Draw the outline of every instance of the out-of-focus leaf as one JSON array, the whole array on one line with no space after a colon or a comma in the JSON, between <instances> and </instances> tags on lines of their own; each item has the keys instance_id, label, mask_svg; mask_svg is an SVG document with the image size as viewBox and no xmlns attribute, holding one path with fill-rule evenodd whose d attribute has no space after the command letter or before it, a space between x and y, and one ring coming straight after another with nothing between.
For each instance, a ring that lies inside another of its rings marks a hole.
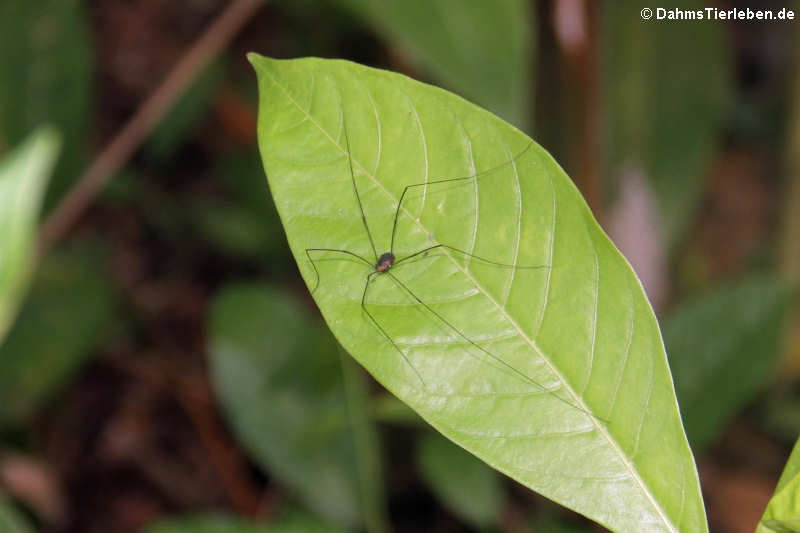
<instances>
[{"instance_id":1,"label":"out-of-focus leaf","mask_svg":"<svg viewBox=\"0 0 800 533\"><path fill-rule=\"evenodd\" d=\"M171 110L168 115L164 117L148 140L146 150L149 156L158 161L162 162L170 158L185 139L193 134L193 130L208 112L212 99L216 93L224 76L224 69L222 63L216 62L211 64L202 71Z\"/></svg>"},{"instance_id":2,"label":"out-of-focus leaf","mask_svg":"<svg viewBox=\"0 0 800 533\"><path fill-rule=\"evenodd\" d=\"M549 518L539 519L532 521L528 530L531 533L590 533L596 530L586 525L567 522L560 518Z\"/></svg>"},{"instance_id":3,"label":"out-of-focus leaf","mask_svg":"<svg viewBox=\"0 0 800 533\"><path fill-rule=\"evenodd\" d=\"M39 131L15 151L0 160L0 345L17 312L17 307L27 285L32 268L31 259L37 221L41 202L58 150L59 142L56 133L48 128Z\"/></svg>"},{"instance_id":4,"label":"out-of-focus leaf","mask_svg":"<svg viewBox=\"0 0 800 533\"><path fill-rule=\"evenodd\" d=\"M337 533L339 530L322 522L318 517L305 513L296 512L267 523L261 523L242 519L238 517L220 514L210 514L168 518L160 521L148 527L145 533Z\"/></svg>"},{"instance_id":5,"label":"out-of-focus leaf","mask_svg":"<svg viewBox=\"0 0 800 533\"><path fill-rule=\"evenodd\" d=\"M336 346L323 325L312 320L287 294L267 287L245 285L225 288L214 303L210 327L211 341L210 347L212 374L216 390L235 433L252 455L268 472L296 490L302 499L318 513L350 528L381 511L363 507L373 500L363 493L364 488L380 486L379 473L369 470L354 422L358 416L353 410L363 409L367 403L364 397L355 401L347 394L358 394L359 386L347 389Z\"/></svg>"},{"instance_id":6,"label":"out-of-focus leaf","mask_svg":"<svg viewBox=\"0 0 800 533\"><path fill-rule=\"evenodd\" d=\"M210 242L218 249L235 256L260 260L267 262L275 261L275 254L285 251L285 245L277 213L269 195L268 185L263 178L263 170L256 150L238 152L223 159L216 171L217 178L225 184L229 197L210 200L201 198L194 202L191 211L193 225Z\"/></svg>"},{"instance_id":7,"label":"out-of-focus leaf","mask_svg":"<svg viewBox=\"0 0 800 533\"><path fill-rule=\"evenodd\" d=\"M32 527L20 512L15 508L11 502L0 494L0 532L5 533L33 533L34 531Z\"/></svg>"},{"instance_id":8,"label":"out-of-focus leaf","mask_svg":"<svg viewBox=\"0 0 800 533\"><path fill-rule=\"evenodd\" d=\"M524 485L617 531L706 531L705 516L693 459L684 433L657 323L637 278L597 224L571 181L542 148L504 121L454 95L398 75L341 61L310 59L279 61L250 55L260 80L259 142L267 177L295 259L326 321L343 347L385 386L451 440ZM481 176L410 190L401 206L393 252L401 259L439 242L496 262L539 268L508 268L468 259L451 249L437 249L373 278L366 301L384 336L362 307L364 288L377 254L389 250L395 214L405 186L480 172ZM354 193L355 178L376 248L373 252ZM317 273L305 252L309 248L345 249L362 257L315 251Z\"/></svg>"},{"instance_id":9,"label":"out-of-focus leaf","mask_svg":"<svg viewBox=\"0 0 800 533\"><path fill-rule=\"evenodd\" d=\"M656 8L649 0L617 0L604 3L605 69L604 91L608 98L608 131L609 171L619 176L625 169L640 170L651 180L659 202L666 240L671 244L681 237L703 191L730 101L730 60L724 38L724 26L709 21L672 23L668 21L643 21L640 14L642 8ZM706 6L698 0L671 2L669 7L696 10Z\"/></svg>"},{"instance_id":10,"label":"out-of-focus leaf","mask_svg":"<svg viewBox=\"0 0 800 533\"><path fill-rule=\"evenodd\" d=\"M91 57L84 4L83 0L53 0L19 1L8 0L0 2L0 50L4 51L0 65L0 152L20 142L33 129L44 124L53 124L60 132L69 132L64 138L62 154L47 194L47 204L62 194L77 177L85 164L90 87Z\"/></svg>"},{"instance_id":11,"label":"out-of-focus leaf","mask_svg":"<svg viewBox=\"0 0 800 533\"><path fill-rule=\"evenodd\" d=\"M222 204L202 201L195 203L191 209L192 220L194 225L208 241L214 244L215 248L232 255L244 257L264 257L277 240L275 232L263 224L263 220L256 214L240 205L227 202Z\"/></svg>"},{"instance_id":12,"label":"out-of-focus leaf","mask_svg":"<svg viewBox=\"0 0 800 533\"><path fill-rule=\"evenodd\" d=\"M800 532L800 440L798 440L780 478L774 494L768 505L755 533L795 533Z\"/></svg>"},{"instance_id":13,"label":"out-of-focus leaf","mask_svg":"<svg viewBox=\"0 0 800 533\"><path fill-rule=\"evenodd\" d=\"M450 88L501 116L508 121L523 128L528 125L530 104L532 100L533 40L534 16L532 12L532 3L524 0L503 0L488 2L484 0L463 0L457 3L446 0L338 0L369 23L413 60L419 60L429 72Z\"/></svg>"},{"instance_id":14,"label":"out-of-focus leaf","mask_svg":"<svg viewBox=\"0 0 800 533\"><path fill-rule=\"evenodd\" d=\"M377 421L388 423L427 427L426 422L413 410L409 406L390 394L386 393L373 398L370 403L370 415Z\"/></svg>"},{"instance_id":15,"label":"out-of-focus leaf","mask_svg":"<svg viewBox=\"0 0 800 533\"><path fill-rule=\"evenodd\" d=\"M424 437L419 445L417 460L421 474L442 502L457 515L469 523L480 528L487 527L495 523L499 516L503 502L503 488L496 472L464 450L440 436L431 434Z\"/></svg>"},{"instance_id":16,"label":"out-of-focus leaf","mask_svg":"<svg viewBox=\"0 0 800 533\"><path fill-rule=\"evenodd\" d=\"M785 383L776 383L768 392L763 409L764 426L772 435L789 440L796 438L800 427L800 393L788 379Z\"/></svg>"},{"instance_id":17,"label":"out-of-focus leaf","mask_svg":"<svg viewBox=\"0 0 800 533\"><path fill-rule=\"evenodd\" d=\"M777 356L781 327L792 291L771 275L744 280L685 303L675 310L665 323L664 335L686 430L695 451L701 451L710 444L733 415L748 402L764 383L772 369Z\"/></svg>"},{"instance_id":18,"label":"out-of-focus leaf","mask_svg":"<svg viewBox=\"0 0 800 533\"><path fill-rule=\"evenodd\" d=\"M92 350L109 330L113 315L113 292L102 268L100 255L93 247L82 247L51 252L41 267L20 312L19 318L0 349L0 424L18 423L24 420L55 392L92 355Z\"/></svg>"}]
</instances>

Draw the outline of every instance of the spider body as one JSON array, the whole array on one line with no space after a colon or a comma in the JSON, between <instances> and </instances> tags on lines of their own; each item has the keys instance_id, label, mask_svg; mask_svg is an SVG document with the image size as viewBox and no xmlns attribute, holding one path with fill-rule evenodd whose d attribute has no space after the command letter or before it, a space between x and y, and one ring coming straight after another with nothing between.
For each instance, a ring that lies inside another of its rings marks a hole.
<instances>
[{"instance_id":1,"label":"spider body","mask_svg":"<svg viewBox=\"0 0 800 533\"><path fill-rule=\"evenodd\" d=\"M375 270L380 273L386 272L394 265L395 261L395 256L390 251L381 255L377 262L375 266Z\"/></svg>"}]
</instances>

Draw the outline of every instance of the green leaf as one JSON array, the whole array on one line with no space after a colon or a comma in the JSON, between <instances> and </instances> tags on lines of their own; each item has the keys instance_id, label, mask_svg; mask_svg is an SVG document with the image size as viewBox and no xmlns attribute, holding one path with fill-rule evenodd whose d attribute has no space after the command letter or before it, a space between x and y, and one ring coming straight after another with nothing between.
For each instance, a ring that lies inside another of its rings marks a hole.
<instances>
[{"instance_id":1,"label":"green leaf","mask_svg":"<svg viewBox=\"0 0 800 533\"><path fill-rule=\"evenodd\" d=\"M724 27L707 21L678 23L640 19L641 8L654 8L650 0L617 0L603 3L604 19L602 34L606 36L604 47L606 63L604 87L608 102L608 161L611 172L618 175L630 167L641 169L650 180L659 202L665 237L672 243L681 238L704 190L720 136L730 106L731 60L724 38ZM695 0L682 0L670 3L670 8L702 9L705 3Z\"/></svg>"},{"instance_id":2,"label":"green leaf","mask_svg":"<svg viewBox=\"0 0 800 533\"><path fill-rule=\"evenodd\" d=\"M664 327L664 335L686 430L696 452L706 449L719 434L729 420L758 392L774 369L781 336L781 328L793 291L785 284L775 280L774 274L740 281L683 304L672 312Z\"/></svg>"},{"instance_id":3,"label":"green leaf","mask_svg":"<svg viewBox=\"0 0 800 533\"><path fill-rule=\"evenodd\" d=\"M534 25L531 3L524 0L506 0L490 2L483 0L463 0L457 4L446 0L408 0L401 2L390 0L338 0L367 21L412 59L418 59L431 74L450 87L516 125L524 127L529 123L530 104L533 94L532 85Z\"/></svg>"},{"instance_id":4,"label":"green leaf","mask_svg":"<svg viewBox=\"0 0 800 533\"><path fill-rule=\"evenodd\" d=\"M800 441L798 439L776 488L775 493L768 505L757 529L757 533L793 533L800 532Z\"/></svg>"},{"instance_id":5,"label":"green leaf","mask_svg":"<svg viewBox=\"0 0 800 533\"><path fill-rule=\"evenodd\" d=\"M203 514L181 517L171 517L160 521L146 529L146 533L335 533L339 531L310 514L295 512L268 523L260 523L222 514Z\"/></svg>"},{"instance_id":6,"label":"green leaf","mask_svg":"<svg viewBox=\"0 0 800 533\"><path fill-rule=\"evenodd\" d=\"M93 349L109 330L113 322L113 289L102 268L102 257L91 247L76 246L51 252L41 266L34 283L21 309L19 319L0 348L0 424L18 424L24 421L59 389L90 358Z\"/></svg>"},{"instance_id":7,"label":"green leaf","mask_svg":"<svg viewBox=\"0 0 800 533\"><path fill-rule=\"evenodd\" d=\"M346 249L367 259L362 260L340 253L314 253L320 282L313 296L337 339L376 379L451 440L524 485L617 531L705 531L707 527L694 462L682 427L667 362L655 317L633 272L596 223L573 184L551 157L521 132L487 112L447 92L392 73L340 61L313 59L278 61L251 55L260 83L259 143L270 187L290 245L306 283L313 288L318 279L305 251L309 247ZM399 259L439 242L497 262L541 268L514 269L466 259L449 249L438 249L374 278L367 296L368 308L398 349L384 337L361 306L365 282L375 260L357 204L348 163L345 119L355 177L378 254L389 250L395 212L406 185L485 172L479 177L411 190L401 208L394 251ZM448 327L398 285L401 281L455 327Z\"/></svg>"},{"instance_id":8,"label":"green leaf","mask_svg":"<svg viewBox=\"0 0 800 533\"><path fill-rule=\"evenodd\" d=\"M15 508L11 502L0 494L0 532L7 533L33 533L34 529L19 511Z\"/></svg>"},{"instance_id":9,"label":"green leaf","mask_svg":"<svg viewBox=\"0 0 800 533\"><path fill-rule=\"evenodd\" d=\"M373 495L380 495L380 475L368 455L377 453L371 428L363 425L364 415L357 412L367 405L355 375L345 381L336 346L323 325L315 322L284 293L267 287L243 285L225 288L213 305L210 328L211 336L210 350L212 375L216 391L238 438L263 467L293 489L318 513L345 526L353 527L363 521L380 521L382 502L373 500Z\"/></svg>"},{"instance_id":10,"label":"green leaf","mask_svg":"<svg viewBox=\"0 0 800 533\"><path fill-rule=\"evenodd\" d=\"M34 240L41 200L58 152L59 141L55 131L48 129L43 129L32 135L23 145L0 161L0 345L17 312L17 308L30 276Z\"/></svg>"},{"instance_id":11,"label":"green leaf","mask_svg":"<svg viewBox=\"0 0 800 533\"><path fill-rule=\"evenodd\" d=\"M443 503L457 515L476 527L487 527L497 522L503 502L503 490L501 482L496 473L467 452L445 439L437 435L426 435L419 445L417 459L421 474L426 481Z\"/></svg>"},{"instance_id":12,"label":"green leaf","mask_svg":"<svg viewBox=\"0 0 800 533\"><path fill-rule=\"evenodd\" d=\"M83 168L87 151L87 128L89 116L92 58L84 0L39 0L30 2L9 0L0 2L0 50L4 50L3 59L0 63L0 153L22 141L34 128L50 123L60 131L70 133L64 136L62 154L47 193L48 205L71 185Z\"/></svg>"}]
</instances>

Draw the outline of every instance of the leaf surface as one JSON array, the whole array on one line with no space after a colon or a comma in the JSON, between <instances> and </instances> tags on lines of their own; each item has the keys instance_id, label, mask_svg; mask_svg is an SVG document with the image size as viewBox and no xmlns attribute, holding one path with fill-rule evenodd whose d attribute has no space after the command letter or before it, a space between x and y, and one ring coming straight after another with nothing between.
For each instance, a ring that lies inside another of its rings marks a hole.
<instances>
[{"instance_id":1,"label":"leaf surface","mask_svg":"<svg viewBox=\"0 0 800 533\"><path fill-rule=\"evenodd\" d=\"M779 481L774 494L768 505L755 533L791 533L800 532L800 440L798 440L791 454Z\"/></svg>"},{"instance_id":2,"label":"leaf surface","mask_svg":"<svg viewBox=\"0 0 800 533\"><path fill-rule=\"evenodd\" d=\"M379 381L448 438L520 483L617 531L707 531L694 462L682 426L659 329L637 278L594 220L572 182L546 152L517 129L455 95L395 74L340 61L312 59L278 61L251 55L260 83L259 144L270 187L299 268L326 320L339 342ZM478 173L478 177L413 188L401 205L393 251L399 260L387 275L375 276L362 307L366 280L376 256L389 250L395 213L405 186ZM503 267L440 248L400 265L400 259L435 244L445 244L495 262L527 268ZM375 248L373 252L357 203L348 162L348 152ZM306 254L306 248L345 249L363 258L332 252L312 252L320 280ZM371 314L386 335L369 319Z\"/></svg>"},{"instance_id":3,"label":"leaf surface","mask_svg":"<svg viewBox=\"0 0 800 533\"><path fill-rule=\"evenodd\" d=\"M46 129L33 134L23 145L0 161L0 345L17 311L17 307L30 276L32 248L41 201L58 151L58 137L52 130Z\"/></svg>"}]
</instances>

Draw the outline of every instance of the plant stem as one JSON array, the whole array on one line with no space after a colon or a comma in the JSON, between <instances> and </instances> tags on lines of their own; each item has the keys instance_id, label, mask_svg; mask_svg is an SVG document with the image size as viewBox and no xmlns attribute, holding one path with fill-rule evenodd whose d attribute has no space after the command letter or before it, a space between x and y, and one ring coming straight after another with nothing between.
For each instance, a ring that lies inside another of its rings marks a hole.
<instances>
[{"instance_id":1,"label":"plant stem","mask_svg":"<svg viewBox=\"0 0 800 533\"><path fill-rule=\"evenodd\" d=\"M200 72L230 41L262 4L263 0L234 0L214 21L185 54L162 83L140 107L117 135L113 138L43 223L39 237L39 255L42 256L73 227L82 214L114 175L132 156Z\"/></svg>"}]
</instances>

